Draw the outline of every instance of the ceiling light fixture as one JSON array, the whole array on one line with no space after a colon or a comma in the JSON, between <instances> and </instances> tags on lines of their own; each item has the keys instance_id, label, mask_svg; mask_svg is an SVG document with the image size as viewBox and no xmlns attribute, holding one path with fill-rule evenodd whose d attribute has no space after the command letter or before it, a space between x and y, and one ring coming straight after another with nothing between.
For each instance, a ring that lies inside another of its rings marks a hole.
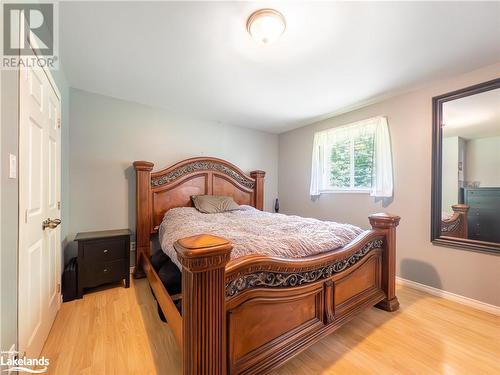
<instances>
[{"instance_id":1,"label":"ceiling light fixture","mask_svg":"<svg viewBox=\"0 0 500 375\"><path fill-rule=\"evenodd\" d=\"M260 9L250 15L247 21L247 30L254 40L263 44L269 44L275 41L284 33L286 26L285 19L281 13L273 9Z\"/></svg>"}]
</instances>

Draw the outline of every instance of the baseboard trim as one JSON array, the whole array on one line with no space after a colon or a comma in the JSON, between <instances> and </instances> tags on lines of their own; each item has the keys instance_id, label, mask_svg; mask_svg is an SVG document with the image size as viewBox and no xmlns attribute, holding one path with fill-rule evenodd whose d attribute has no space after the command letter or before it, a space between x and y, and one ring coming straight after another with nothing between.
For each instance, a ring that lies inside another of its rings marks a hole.
<instances>
[{"instance_id":1,"label":"baseboard trim","mask_svg":"<svg viewBox=\"0 0 500 375\"><path fill-rule=\"evenodd\" d=\"M493 314L500 317L500 307L470 298L429 286L413 281L405 279L400 277L396 277L396 282L401 285L423 291L435 296L443 298L449 300L486 312Z\"/></svg>"}]
</instances>

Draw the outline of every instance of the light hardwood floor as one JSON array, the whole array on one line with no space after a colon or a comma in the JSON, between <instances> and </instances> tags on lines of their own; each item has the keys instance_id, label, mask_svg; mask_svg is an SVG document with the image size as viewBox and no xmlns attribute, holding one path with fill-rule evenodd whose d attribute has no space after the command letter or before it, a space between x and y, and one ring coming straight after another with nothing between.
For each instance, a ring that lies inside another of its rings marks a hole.
<instances>
[{"instance_id":1,"label":"light hardwood floor","mask_svg":"<svg viewBox=\"0 0 500 375\"><path fill-rule=\"evenodd\" d=\"M402 308L397 313L389 313L374 308L362 314L333 334L325 338L287 363L274 373L279 375L316 374L462 374L467 375L500 374L500 318L486 313L409 288L398 286L398 294ZM130 289L118 287L86 294L83 299L63 304L42 353L50 360L49 373L67 375L86 374L90 375L133 374L143 374L176 375L181 373L179 353L169 328L159 320L147 280L132 281Z\"/></svg>"}]
</instances>

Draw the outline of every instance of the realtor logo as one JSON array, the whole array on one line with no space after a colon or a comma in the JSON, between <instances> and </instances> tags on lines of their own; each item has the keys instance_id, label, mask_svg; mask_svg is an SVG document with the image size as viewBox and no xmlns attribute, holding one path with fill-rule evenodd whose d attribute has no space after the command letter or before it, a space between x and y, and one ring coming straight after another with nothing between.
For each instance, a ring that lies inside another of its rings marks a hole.
<instances>
[{"instance_id":1,"label":"realtor logo","mask_svg":"<svg viewBox=\"0 0 500 375\"><path fill-rule=\"evenodd\" d=\"M3 38L1 41L3 45L3 54L0 63L0 69L18 69L24 67L58 69L58 20L57 3L50 3L3 3Z\"/></svg>"},{"instance_id":2,"label":"realtor logo","mask_svg":"<svg viewBox=\"0 0 500 375\"><path fill-rule=\"evenodd\" d=\"M54 54L54 4L38 4L10 3L4 5L3 21L4 27L4 38L3 43L5 56L20 55L32 55L34 51L38 56L50 56Z\"/></svg>"},{"instance_id":3,"label":"realtor logo","mask_svg":"<svg viewBox=\"0 0 500 375\"><path fill-rule=\"evenodd\" d=\"M0 373L6 373L10 374L15 372L19 373L38 374L44 374L48 372L48 368L50 364L50 360L43 356L39 358L30 358L25 356L21 356L18 351L0 351L0 368L3 368Z\"/></svg>"}]
</instances>

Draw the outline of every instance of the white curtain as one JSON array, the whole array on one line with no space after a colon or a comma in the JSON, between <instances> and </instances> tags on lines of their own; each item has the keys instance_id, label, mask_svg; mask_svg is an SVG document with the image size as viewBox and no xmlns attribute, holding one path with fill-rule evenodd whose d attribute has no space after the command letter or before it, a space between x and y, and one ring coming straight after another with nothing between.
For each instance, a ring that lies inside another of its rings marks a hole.
<instances>
[{"instance_id":1,"label":"white curtain","mask_svg":"<svg viewBox=\"0 0 500 375\"><path fill-rule=\"evenodd\" d=\"M371 196L378 197L392 197L393 193L392 157L391 146L387 117L377 117L358 122L342 127L330 129L315 133L313 143L311 176L310 193L311 197L318 197L327 185L327 181L329 172L328 167L328 153L331 145L336 143L337 140L342 139L347 136L358 136L366 131L373 132L374 136L374 163L373 168L374 172Z\"/></svg>"},{"instance_id":2,"label":"white curtain","mask_svg":"<svg viewBox=\"0 0 500 375\"><path fill-rule=\"evenodd\" d=\"M392 154L392 150L388 124L386 117L378 117L375 125L374 148L374 178L372 187L371 196L383 198L393 197L393 175Z\"/></svg>"},{"instance_id":3,"label":"white curtain","mask_svg":"<svg viewBox=\"0 0 500 375\"><path fill-rule=\"evenodd\" d=\"M322 189L324 185L323 179L324 175L324 152L326 144L326 132L324 131L322 132L318 132L314 134L313 148L312 155L312 170L311 175L310 194L313 198L319 196Z\"/></svg>"}]
</instances>

